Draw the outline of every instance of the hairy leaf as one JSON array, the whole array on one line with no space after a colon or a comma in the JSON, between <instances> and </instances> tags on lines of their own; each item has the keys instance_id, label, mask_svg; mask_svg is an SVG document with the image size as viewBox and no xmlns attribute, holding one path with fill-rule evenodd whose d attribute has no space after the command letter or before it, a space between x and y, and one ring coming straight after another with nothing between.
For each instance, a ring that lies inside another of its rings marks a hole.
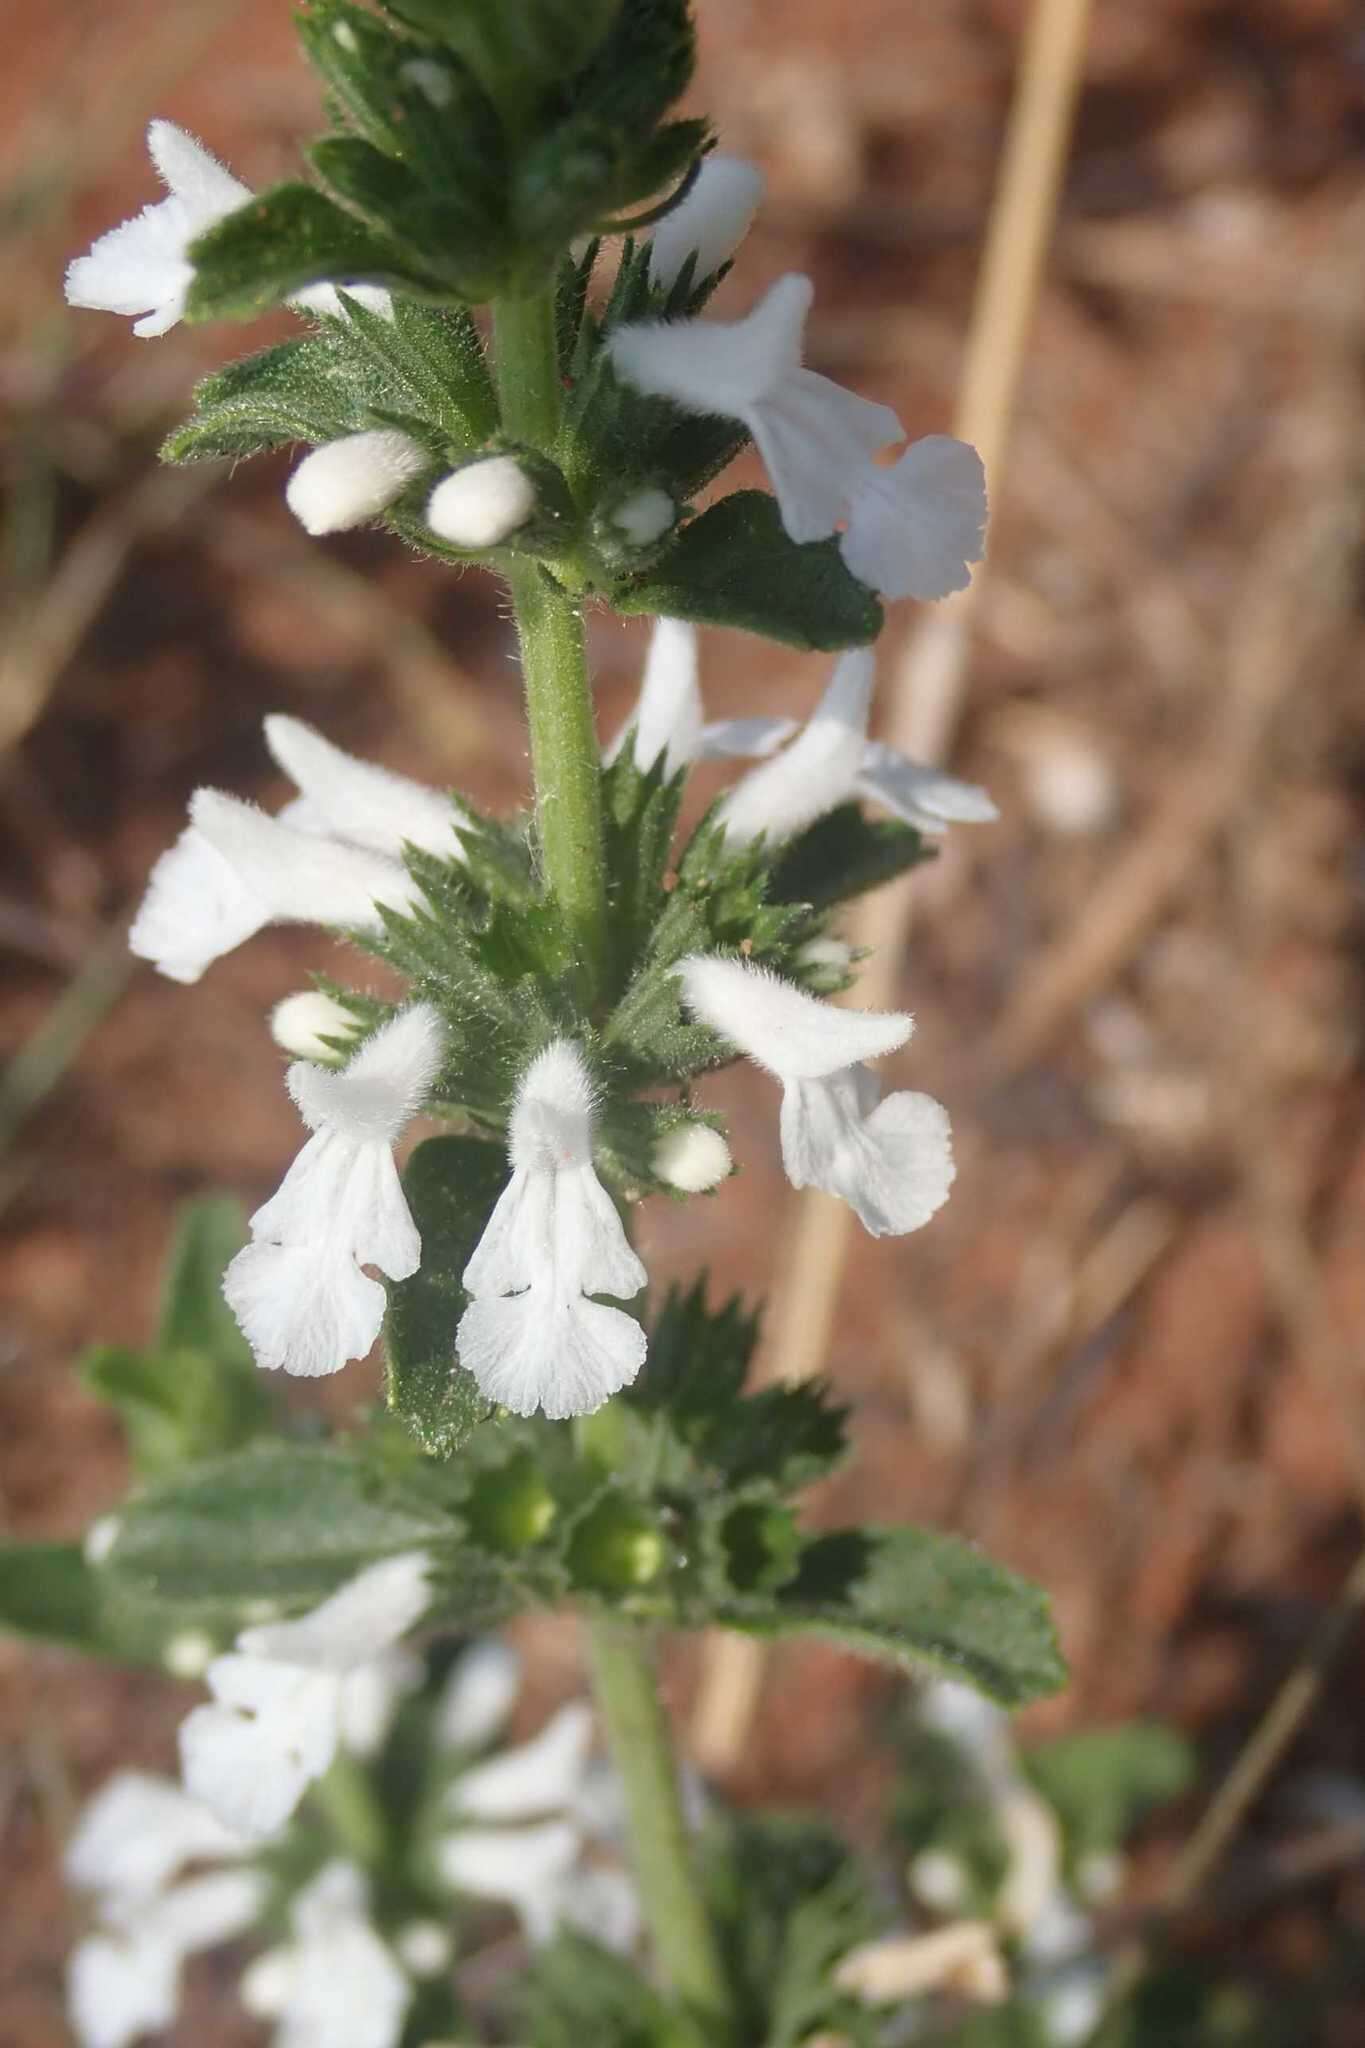
<instances>
[{"instance_id":1,"label":"hairy leaf","mask_svg":"<svg viewBox=\"0 0 1365 2048\"><path fill-rule=\"evenodd\" d=\"M403 1177L404 1189L422 1240L422 1263L416 1275L390 1286L385 1331L387 1401L429 1453L444 1458L456 1451L492 1409L469 1374L457 1365L454 1334L467 1303L461 1277L507 1179L507 1161L502 1148L470 1138L438 1137L425 1141L413 1154Z\"/></svg>"}]
</instances>

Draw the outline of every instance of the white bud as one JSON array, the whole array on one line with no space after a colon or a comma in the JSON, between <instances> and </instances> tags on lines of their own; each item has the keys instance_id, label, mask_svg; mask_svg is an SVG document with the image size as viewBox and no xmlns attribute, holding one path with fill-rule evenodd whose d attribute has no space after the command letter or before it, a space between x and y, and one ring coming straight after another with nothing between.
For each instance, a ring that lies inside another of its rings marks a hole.
<instances>
[{"instance_id":1,"label":"white bud","mask_svg":"<svg viewBox=\"0 0 1365 2048\"><path fill-rule=\"evenodd\" d=\"M379 429L348 436L315 449L293 472L286 487L286 498L291 510L310 534L322 535L355 527L381 514L431 461L427 451L398 429Z\"/></svg>"},{"instance_id":2,"label":"white bud","mask_svg":"<svg viewBox=\"0 0 1365 2048\"><path fill-rule=\"evenodd\" d=\"M801 966L840 975L846 973L854 957L854 949L847 943L831 936L813 939L800 948L796 956L797 963Z\"/></svg>"},{"instance_id":3,"label":"white bud","mask_svg":"<svg viewBox=\"0 0 1365 2048\"><path fill-rule=\"evenodd\" d=\"M84 1560L93 1567L105 1562L112 1551L120 1530L119 1517L108 1515L96 1519L87 1530L83 1544Z\"/></svg>"},{"instance_id":4,"label":"white bud","mask_svg":"<svg viewBox=\"0 0 1365 2048\"><path fill-rule=\"evenodd\" d=\"M709 1125L690 1121L667 1133L654 1147L651 1164L656 1176L670 1186L688 1194L712 1190L732 1172L732 1155L724 1137Z\"/></svg>"},{"instance_id":5,"label":"white bud","mask_svg":"<svg viewBox=\"0 0 1365 2048\"><path fill-rule=\"evenodd\" d=\"M698 283L714 274L732 255L748 231L763 194L763 176L754 165L734 157L714 155L706 159L684 201L661 221L650 244L650 279L655 286L668 290L675 282L689 256L695 255L694 281Z\"/></svg>"},{"instance_id":6,"label":"white bud","mask_svg":"<svg viewBox=\"0 0 1365 2048\"><path fill-rule=\"evenodd\" d=\"M932 1911L946 1916L963 1909L967 1898L967 1881L964 1866L958 1858L941 1849L929 1849L912 1859L907 1873L909 1885L917 1900Z\"/></svg>"},{"instance_id":7,"label":"white bud","mask_svg":"<svg viewBox=\"0 0 1365 2048\"><path fill-rule=\"evenodd\" d=\"M274 1007L270 1019L270 1033L276 1044L291 1056L319 1063L336 1063L344 1056L326 1043L327 1039L349 1039L356 1035L360 1027L354 1014L333 998L319 991L303 991L285 998Z\"/></svg>"},{"instance_id":8,"label":"white bud","mask_svg":"<svg viewBox=\"0 0 1365 2048\"><path fill-rule=\"evenodd\" d=\"M443 479L434 489L427 505L427 521L433 531L452 546L471 549L485 549L499 545L528 521L537 507L533 482L512 455L499 455L468 464Z\"/></svg>"},{"instance_id":9,"label":"white bud","mask_svg":"<svg viewBox=\"0 0 1365 2048\"><path fill-rule=\"evenodd\" d=\"M274 2020L284 2012L295 1980L296 1970L295 1958L287 1948L279 1947L260 1954L246 1968L239 1981L239 1997L247 2012L258 2020Z\"/></svg>"},{"instance_id":10,"label":"white bud","mask_svg":"<svg viewBox=\"0 0 1365 2048\"><path fill-rule=\"evenodd\" d=\"M610 513L608 523L631 547L641 548L650 546L671 529L677 517L677 507L671 496L661 488L650 486L641 489L624 499Z\"/></svg>"},{"instance_id":11,"label":"white bud","mask_svg":"<svg viewBox=\"0 0 1365 2048\"><path fill-rule=\"evenodd\" d=\"M1125 1879L1125 1867L1123 1859L1116 1851L1091 1851L1079 1860L1075 1874L1076 1889L1087 1904L1101 1906L1110 1904L1122 1889Z\"/></svg>"},{"instance_id":12,"label":"white bud","mask_svg":"<svg viewBox=\"0 0 1365 2048\"><path fill-rule=\"evenodd\" d=\"M201 1631L185 1631L172 1637L163 1649L162 1662L171 1675L191 1681L202 1676L216 1655L217 1645Z\"/></svg>"},{"instance_id":13,"label":"white bud","mask_svg":"<svg viewBox=\"0 0 1365 2048\"><path fill-rule=\"evenodd\" d=\"M410 1974L421 1979L439 1975L451 1964L454 1951L451 1934L441 1924L433 1920L417 1920L408 1924L398 1932L394 1944L397 1955Z\"/></svg>"}]
</instances>

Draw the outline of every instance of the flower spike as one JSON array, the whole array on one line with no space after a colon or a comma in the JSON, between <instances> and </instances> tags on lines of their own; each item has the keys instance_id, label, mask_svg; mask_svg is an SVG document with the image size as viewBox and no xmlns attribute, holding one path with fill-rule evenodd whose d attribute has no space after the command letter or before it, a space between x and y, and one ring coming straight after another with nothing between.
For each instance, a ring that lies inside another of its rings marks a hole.
<instances>
[{"instance_id":1,"label":"flower spike","mask_svg":"<svg viewBox=\"0 0 1365 2048\"><path fill-rule=\"evenodd\" d=\"M645 1357L645 1333L627 1313L589 1298L599 1293L630 1300L646 1283L646 1271L628 1244L619 1215L592 1168L593 1088L580 1047L561 1038L536 1057L522 1079L509 1122L509 1154L513 1170L462 1278L471 1300L460 1322L456 1339L459 1358L488 1397L522 1416L541 1408L553 1420L591 1412L635 1378Z\"/></svg>"},{"instance_id":2,"label":"flower spike","mask_svg":"<svg viewBox=\"0 0 1365 2048\"><path fill-rule=\"evenodd\" d=\"M261 1367L309 1377L330 1374L369 1350L379 1333L385 1306L384 1288L360 1270L363 1264L375 1264L392 1279L407 1278L419 1267L420 1240L400 1185L391 1147L424 1098L440 1068L445 1036L438 1014L429 1004L414 1004L379 1029L340 1072L298 1061L288 1071L286 1084L312 1134L275 1195L251 1219L252 1242L235 1256L224 1277L224 1293Z\"/></svg>"},{"instance_id":3,"label":"flower spike","mask_svg":"<svg viewBox=\"0 0 1365 2048\"><path fill-rule=\"evenodd\" d=\"M419 1621L430 1602L430 1560L423 1552L394 1555L369 1567L299 1620L251 1627L238 1636L236 1649L212 1661L206 1675L213 1701L193 1710L180 1729L181 1758L186 1786L226 1825L251 1840L270 1839L284 1826L307 1785L326 1771L345 1735L349 1692Z\"/></svg>"},{"instance_id":4,"label":"flower spike","mask_svg":"<svg viewBox=\"0 0 1365 2048\"><path fill-rule=\"evenodd\" d=\"M904 1043L913 1028L909 1016L855 1011L824 1002L762 968L719 956L690 956L677 969L690 1012L782 1082L781 1132L784 1166L794 1187L817 1186L848 1201L872 1236L905 1234L925 1224L947 1197L954 1173L947 1115L931 1097L902 1091L880 1099L876 1081L862 1063Z\"/></svg>"},{"instance_id":5,"label":"flower spike","mask_svg":"<svg viewBox=\"0 0 1365 2048\"><path fill-rule=\"evenodd\" d=\"M747 427L768 469L788 536L800 544L831 535L870 456L905 437L902 425L892 409L863 399L801 365L802 333L814 290L808 278L794 274L779 279L746 319L731 323L693 320L631 324L616 329L607 345L617 374L644 393L663 396L692 412L735 417Z\"/></svg>"}]
</instances>

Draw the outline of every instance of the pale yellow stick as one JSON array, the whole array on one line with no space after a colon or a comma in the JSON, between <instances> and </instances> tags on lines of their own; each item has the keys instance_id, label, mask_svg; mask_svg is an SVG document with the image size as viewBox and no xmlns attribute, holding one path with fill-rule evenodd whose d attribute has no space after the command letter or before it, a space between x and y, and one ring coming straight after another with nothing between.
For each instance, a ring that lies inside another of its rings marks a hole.
<instances>
[{"instance_id":1,"label":"pale yellow stick","mask_svg":"<svg viewBox=\"0 0 1365 2048\"><path fill-rule=\"evenodd\" d=\"M980 451L993 495L1000 493L1002 468L1027 337L1052 231L1082 67L1091 0L1038 0L1024 44L970 326L955 431ZM845 1205L813 1191L797 1199L795 1224L774 1293L760 1377L795 1380L809 1377L824 1364L849 1245L851 1213ZM963 698L969 624L983 579L979 570L968 592L926 614L909 641L887 696L886 739L919 760L941 761L950 749ZM691 1732L693 1749L702 1767L720 1776L733 1768L744 1746L762 1685L763 1649L750 1638L717 1634L707 1640ZM849 935L855 944L875 949L855 993L859 1006L882 1007L894 1000L911 901L909 877L862 903Z\"/></svg>"}]
</instances>

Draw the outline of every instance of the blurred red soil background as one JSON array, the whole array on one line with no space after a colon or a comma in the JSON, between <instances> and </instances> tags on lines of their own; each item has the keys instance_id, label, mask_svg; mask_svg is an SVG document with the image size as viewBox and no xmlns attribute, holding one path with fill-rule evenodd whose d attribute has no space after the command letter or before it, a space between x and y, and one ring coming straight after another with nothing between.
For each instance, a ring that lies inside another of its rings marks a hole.
<instances>
[{"instance_id":1,"label":"blurred red soil background","mask_svg":"<svg viewBox=\"0 0 1365 2048\"><path fill-rule=\"evenodd\" d=\"M1365 1476L1365 1136L1360 1061L1365 701L1360 690L1365 17L1349 0L1097 0L1073 153L995 520L956 767L992 788L1004 822L958 833L920 888L901 994L919 1029L896 1074L950 1105L961 1161L953 1202L927 1232L854 1250L829 1366L854 1407L859 1460L826 1507L956 1526L1052 1589L1075 1679L1042 1728L1144 1713L1173 1718L1201 1745L1202 1790L1139 1863L1149 1884L1340 1590L1360 1546ZM7 1077L0 1089L0 1525L9 1536L69 1535L120 1496L118 1434L70 1369L85 1344L145 1337L175 1203L217 1185L262 1200L299 1143L264 1012L333 956L315 934L271 931L187 990L124 962L120 931L199 782L275 800L259 720L287 708L349 748L504 806L522 798L527 776L511 630L491 583L415 561L382 536L309 543L283 506L284 458L226 470L161 471L154 453L199 372L260 339L212 328L140 343L120 320L62 307L64 261L154 194L140 132L153 112L182 121L255 185L289 170L318 109L282 0L9 0L0 88L6 628L0 659L0 919ZM698 106L770 176L770 204L722 304L733 312L790 267L817 278L810 361L895 404L913 433L947 427L1026 0L702 0ZM73 1924L55 1872L61 1827L115 1763L169 1764L183 1686L0 1644L1 2042L35 2048L62 2041L60 1961ZM1295 1791L1312 1772L1365 1793L1365 1645L1354 1631L1303 1733L1230 1852L1260 1905L1190 1927L1250 1968L1312 1976L1336 1915L1365 1932L1365 1832L1310 1880L1255 1885L1314 1832ZM737 1793L865 1812L878 1784L862 1760L889 1681L848 1660L804 1647L776 1658ZM711 1262L718 1287L768 1288L782 1201L772 1089L749 1073L718 1082L743 1172L711 1201L642 1217L642 1248L658 1277ZM827 665L719 632L706 637L703 681L714 712L810 706ZM604 615L591 626L605 731L631 702L643 637ZM210 2045L251 2037L210 1971L177 2039ZM525 1630L541 1695L575 1684L572 1632L548 1620ZM354 1368L321 1397L342 1416L373 1389L372 1368ZM1365 2039L1359 2010L1323 2019L1333 2042Z\"/></svg>"}]
</instances>

